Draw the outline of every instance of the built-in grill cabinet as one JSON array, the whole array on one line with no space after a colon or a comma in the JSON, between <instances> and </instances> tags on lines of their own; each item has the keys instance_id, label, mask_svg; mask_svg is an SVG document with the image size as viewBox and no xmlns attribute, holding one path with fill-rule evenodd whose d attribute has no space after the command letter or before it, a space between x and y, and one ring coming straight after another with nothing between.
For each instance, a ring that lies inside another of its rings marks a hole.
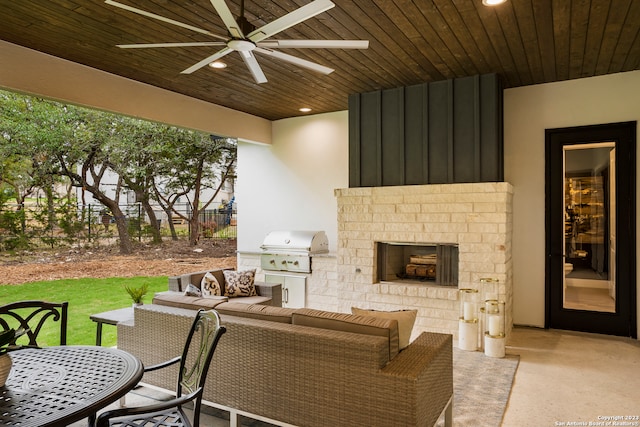
<instances>
[{"instance_id":1,"label":"built-in grill cabinet","mask_svg":"<svg viewBox=\"0 0 640 427\"><path fill-rule=\"evenodd\" d=\"M265 274L265 281L271 283L280 283L282 287L282 307L300 308L306 306L306 279L312 271L312 255L328 253L328 240L326 234L322 231L272 231L265 237L261 246L263 252L261 256L261 267Z\"/></svg>"}]
</instances>

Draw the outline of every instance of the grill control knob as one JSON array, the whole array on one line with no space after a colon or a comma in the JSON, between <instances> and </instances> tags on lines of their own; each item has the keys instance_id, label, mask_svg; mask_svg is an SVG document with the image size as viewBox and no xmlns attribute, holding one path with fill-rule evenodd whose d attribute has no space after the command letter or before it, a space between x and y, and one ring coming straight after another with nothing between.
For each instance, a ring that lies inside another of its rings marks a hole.
<instances>
[{"instance_id":1,"label":"grill control knob","mask_svg":"<svg viewBox=\"0 0 640 427\"><path fill-rule=\"evenodd\" d=\"M281 263L283 264L281 265L286 265L287 263L286 259L285 261L284 259Z\"/></svg>"},{"instance_id":2,"label":"grill control knob","mask_svg":"<svg viewBox=\"0 0 640 427\"><path fill-rule=\"evenodd\" d=\"M298 266L299 264L298 260L297 262L296 260L294 263L295 266Z\"/></svg>"},{"instance_id":3,"label":"grill control knob","mask_svg":"<svg viewBox=\"0 0 640 427\"><path fill-rule=\"evenodd\" d=\"M269 264L275 265L275 263L276 265L275 260L271 259L273 260L268 261L271 263Z\"/></svg>"}]
</instances>

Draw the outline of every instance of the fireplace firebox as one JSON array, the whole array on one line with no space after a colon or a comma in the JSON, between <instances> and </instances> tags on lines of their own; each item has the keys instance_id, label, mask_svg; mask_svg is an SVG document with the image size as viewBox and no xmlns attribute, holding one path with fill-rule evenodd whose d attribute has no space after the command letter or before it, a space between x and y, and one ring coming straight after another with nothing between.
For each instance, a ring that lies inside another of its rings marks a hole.
<instances>
[{"instance_id":1,"label":"fireplace firebox","mask_svg":"<svg viewBox=\"0 0 640 427\"><path fill-rule=\"evenodd\" d=\"M377 282L395 282L423 284L432 284L444 286L458 286L458 248L457 244L389 242L376 242L377 254Z\"/></svg>"}]
</instances>

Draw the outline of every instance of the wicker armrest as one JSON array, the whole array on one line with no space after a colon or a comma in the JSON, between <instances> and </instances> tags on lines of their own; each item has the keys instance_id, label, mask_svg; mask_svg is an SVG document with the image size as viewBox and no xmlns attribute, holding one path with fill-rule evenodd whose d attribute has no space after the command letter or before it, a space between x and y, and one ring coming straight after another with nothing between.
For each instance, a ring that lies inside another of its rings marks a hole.
<instances>
[{"instance_id":1,"label":"wicker armrest","mask_svg":"<svg viewBox=\"0 0 640 427\"><path fill-rule=\"evenodd\" d=\"M382 369L382 374L393 378L397 381L400 392L407 399L416 399L417 420L421 420L421 425L434 425L439 415L453 394L452 336L448 334L441 334L424 332ZM406 384L415 384L405 390Z\"/></svg>"}]
</instances>

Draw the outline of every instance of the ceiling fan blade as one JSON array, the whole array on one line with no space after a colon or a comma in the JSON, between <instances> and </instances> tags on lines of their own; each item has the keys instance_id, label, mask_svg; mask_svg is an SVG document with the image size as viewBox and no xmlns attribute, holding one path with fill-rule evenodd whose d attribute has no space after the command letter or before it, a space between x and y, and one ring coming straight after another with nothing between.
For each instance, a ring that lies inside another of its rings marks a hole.
<instances>
[{"instance_id":1,"label":"ceiling fan blade","mask_svg":"<svg viewBox=\"0 0 640 427\"><path fill-rule=\"evenodd\" d=\"M249 39L254 42L259 42L297 24L336 6L331 0L315 0L314 1L291 12L251 32L247 37Z\"/></svg>"},{"instance_id":2,"label":"ceiling fan blade","mask_svg":"<svg viewBox=\"0 0 640 427\"><path fill-rule=\"evenodd\" d=\"M326 75L332 73L334 69L316 63L274 50L257 47L255 51L293 64L318 72Z\"/></svg>"},{"instance_id":3,"label":"ceiling fan blade","mask_svg":"<svg viewBox=\"0 0 640 427\"><path fill-rule=\"evenodd\" d=\"M227 44L224 42L179 42L175 43L156 43L134 44L126 44L116 45L117 47L125 49L148 48L164 48L177 47L210 46L224 46Z\"/></svg>"},{"instance_id":4,"label":"ceiling fan blade","mask_svg":"<svg viewBox=\"0 0 640 427\"><path fill-rule=\"evenodd\" d=\"M265 48L275 49L280 48L325 48L348 49L367 49L369 45L369 40L265 40L257 43L257 46Z\"/></svg>"},{"instance_id":5,"label":"ceiling fan blade","mask_svg":"<svg viewBox=\"0 0 640 427\"><path fill-rule=\"evenodd\" d=\"M168 18L140 9L123 4L113 0L105 0L105 3L140 15L155 19L164 22L184 28L203 34L205 34L217 38L221 40L225 40L228 38L221 36L217 35L206 30L196 27Z\"/></svg>"},{"instance_id":6,"label":"ceiling fan blade","mask_svg":"<svg viewBox=\"0 0 640 427\"><path fill-rule=\"evenodd\" d=\"M242 31L236 20L232 14L225 1L226 0L209 0L215 9L230 33L233 38L244 38Z\"/></svg>"},{"instance_id":7,"label":"ceiling fan blade","mask_svg":"<svg viewBox=\"0 0 640 427\"><path fill-rule=\"evenodd\" d=\"M212 55L202 60L188 68L182 71L181 74L190 74L196 71L214 61L232 52L234 50L226 47Z\"/></svg>"},{"instance_id":8,"label":"ceiling fan blade","mask_svg":"<svg viewBox=\"0 0 640 427\"><path fill-rule=\"evenodd\" d=\"M257 83L266 83L267 81L266 76L265 76L252 51L238 51L254 78Z\"/></svg>"}]
</instances>

